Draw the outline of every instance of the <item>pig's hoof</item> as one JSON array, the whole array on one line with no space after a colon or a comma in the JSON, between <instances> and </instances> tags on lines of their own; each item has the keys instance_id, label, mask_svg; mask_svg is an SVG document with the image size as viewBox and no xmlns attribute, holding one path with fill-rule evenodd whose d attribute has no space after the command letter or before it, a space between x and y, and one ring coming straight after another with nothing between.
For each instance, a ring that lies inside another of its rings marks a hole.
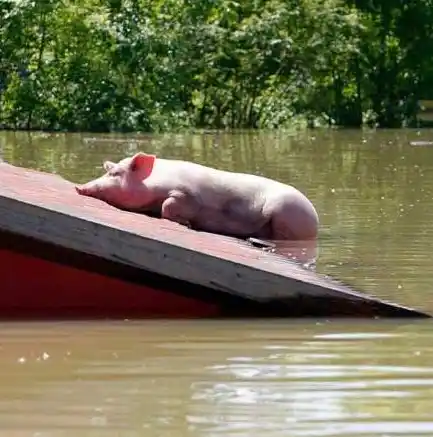
<instances>
[{"instance_id":1,"label":"pig's hoof","mask_svg":"<svg viewBox=\"0 0 433 437\"><path fill-rule=\"evenodd\" d=\"M256 238L251 237L246 240L255 247L265 249L272 249L276 247L277 246L273 243L263 240Z\"/></svg>"},{"instance_id":2,"label":"pig's hoof","mask_svg":"<svg viewBox=\"0 0 433 437\"><path fill-rule=\"evenodd\" d=\"M176 223L189 229L192 229L192 227L191 223L187 220L186 220L179 218L168 219L171 221Z\"/></svg>"}]
</instances>

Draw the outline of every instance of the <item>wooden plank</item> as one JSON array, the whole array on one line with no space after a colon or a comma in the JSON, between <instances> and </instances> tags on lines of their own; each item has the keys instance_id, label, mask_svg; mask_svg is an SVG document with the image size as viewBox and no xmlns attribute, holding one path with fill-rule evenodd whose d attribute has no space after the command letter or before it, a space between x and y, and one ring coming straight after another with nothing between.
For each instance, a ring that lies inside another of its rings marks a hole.
<instances>
[{"instance_id":1,"label":"wooden plank","mask_svg":"<svg viewBox=\"0 0 433 437\"><path fill-rule=\"evenodd\" d=\"M0 319L81 318L145 318L174 317L178 318L201 317L286 317L291 316L296 317L332 315L330 311L315 302L304 302L300 305L282 305L278 302L259 303L231 294L208 289L161 275L48 243L0 230L0 265L2 269L2 284L0 296ZM348 315L353 313L353 308L347 304L345 311ZM342 304L335 308L338 315L343 311ZM367 312L371 312L371 308L366 308Z\"/></svg>"},{"instance_id":2,"label":"wooden plank","mask_svg":"<svg viewBox=\"0 0 433 437\"><path fill-rule=\"evenodd\" d=\"M420 312L382 301L357 292L333 280L309 271L281 257L255 249L234 239L190 230L178 224L116 209L98 200L77 195L73 184L55 175L28 170L1 163L0 170L2 185L0 189L0 229L40 240L130 266L216 290L264 303L274 300L297 301L304 299L317 299L325 301L346 300L361 304L370 303L375 312L405 316L424 316Z\"/></svg>"}]
</instances>

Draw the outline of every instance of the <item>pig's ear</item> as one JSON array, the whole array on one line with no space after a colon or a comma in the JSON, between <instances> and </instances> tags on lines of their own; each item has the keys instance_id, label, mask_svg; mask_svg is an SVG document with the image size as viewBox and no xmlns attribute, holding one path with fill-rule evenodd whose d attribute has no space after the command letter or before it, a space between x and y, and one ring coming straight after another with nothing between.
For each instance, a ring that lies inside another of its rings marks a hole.
<instances>
[{"instance_id":1,"label":"pig's ear","mask_svg":"<svg viewBox=\"0 0 433 437\"><path fill-rule=\"evenodd\" d=\"M116 165L113 162L109 161L105 161L103 164L103 166L104 170L108 172L109 171Z\"/></svg>"},{"instance_id":2,"label":"pig's ear","mask_svg":"<svg viewBox=\"0 0 433 437\"><path fill-rule=\"evenodd\" d=\"M130 170L133 172L138 172L145 178L149 177L152 172L156 157L155 155L146 154L142 152L139 152L132 157L130 164Z\"/></svg>"}]
</instances>

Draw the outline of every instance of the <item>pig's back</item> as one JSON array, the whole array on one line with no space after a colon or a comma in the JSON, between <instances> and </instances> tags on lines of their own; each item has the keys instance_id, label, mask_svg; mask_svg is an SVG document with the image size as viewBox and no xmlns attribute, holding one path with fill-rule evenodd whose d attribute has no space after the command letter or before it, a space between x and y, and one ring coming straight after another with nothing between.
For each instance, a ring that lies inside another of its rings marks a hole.
<instances>
[{"instance_id":1,"label":"pig's back","mask_svg":"<svg viewBox=\"0 0 433 437\"><path fill-rule=\"evenodd\" d=\"M273 189L285 187L287 186L277 181L272 180L265 177L251 174L234 172L222 170L189 161L177 160L157 159L155 170L160 177L167 178L172 182L176 181L177 184L189 186L193 189L199 188L216 190L236 186L242 187L242 191L249 188L253 191L257 191L257 189L264 189L271 186Z\"/></svg>"}]
</instances>

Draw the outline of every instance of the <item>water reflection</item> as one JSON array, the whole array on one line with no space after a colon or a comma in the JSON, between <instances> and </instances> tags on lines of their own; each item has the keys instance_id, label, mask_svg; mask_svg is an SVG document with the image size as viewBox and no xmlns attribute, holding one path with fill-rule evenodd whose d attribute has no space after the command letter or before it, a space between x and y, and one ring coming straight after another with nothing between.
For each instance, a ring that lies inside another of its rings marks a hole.
<instances>
[{"instance_id":1,"label":"water reflection","mask_svg":"<svg viewBox=\"0 0 433 437\"><path fill-rule=\"evenodd\" d=\"M230 380L196 384L197 393L193 399L198 400L199 410L204 402L213 406L207 410L206 419L209 435L219 432L223 435L284 435L290 430L290 435L298 436L311 435L394 435L413 435L424 432L433 433L433 426L426 408L416 411L418 390L425 394L420 396L423 404L431 393L432 380L432 368L424 363L410 365L410 355L399 354L397 359L384 356L395 351L391 342L402 336L391 332L361 332L320 333L320 328L314 333L302 335L291 325L289 339L281 339L275 344L262 345L263 355L250 357L244 355L232 356L227 363L211 366L212 373ZM194 416L196 423L204 424L198 417ZM380 348L383 354L376 355ZM296 340L292 337L294 328ZM268 328L264 335L269 334Z\"/></svg>"},{"instance_id":2,"label":"water reflection","mask_svg":"<svg viewBox=\"0 0 433 437\"><path fill-rule=\"evenodd\" d=\"M424 322L406 325L383 322L328 323L275 321L234 322L153 322L49 324L3 324L0 361L0 435L36 435L47 436L106 435L133 436L168 435L176 437L191 435L200 437L215 436L334 436L433 435L433 381L431 324Z\"/></svg>"}]
</instances>

